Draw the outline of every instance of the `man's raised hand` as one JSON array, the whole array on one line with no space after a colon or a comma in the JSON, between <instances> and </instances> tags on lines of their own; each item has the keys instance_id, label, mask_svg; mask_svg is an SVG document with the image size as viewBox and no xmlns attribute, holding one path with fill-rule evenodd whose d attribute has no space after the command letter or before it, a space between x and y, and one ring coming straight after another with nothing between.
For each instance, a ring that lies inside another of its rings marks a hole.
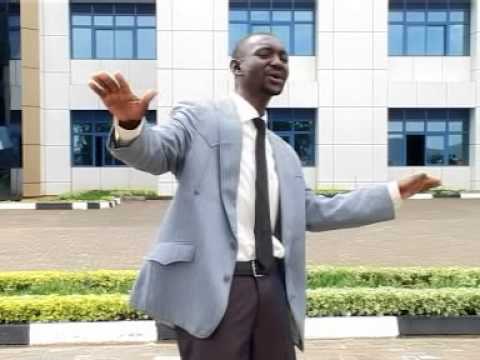
<instances>
[{"instance_id":1,"label":"man's raised hand","mask_svg":"<svg viewBox=\"0 0 480 360\"><path fill-rule=\"evenodd\" d=\"M117 72L112 76L106 72L100 72L93 75L88 84L91 89L100 97L107 108L119 121L121 126L128 129L132 129L138 126L146 111L151 100L156 96L157 92L151 89L147 91L141 98L137 97L131 90L129 85L121 73Z\"/></svg>"},{"instance_id":2,"label":"man's raised hand","mask_svg":"<svg viewBox=\"0 0 480 360\"><path fill-rule=\"evenodd\" d=\"M403 179L398 182L400 192L402 199L406 199L415 194L419 192L426 191L430 189L441 185L440 179L428 175L424 173L420 173Z\"/></svg>"}]
</instances>

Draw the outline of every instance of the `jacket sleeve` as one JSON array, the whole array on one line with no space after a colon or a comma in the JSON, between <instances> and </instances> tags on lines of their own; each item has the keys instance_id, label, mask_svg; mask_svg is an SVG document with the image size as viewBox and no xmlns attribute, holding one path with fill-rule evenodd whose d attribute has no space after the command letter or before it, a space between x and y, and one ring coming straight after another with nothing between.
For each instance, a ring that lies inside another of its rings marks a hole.
<instances>
[{"instance_id":1,"label":"jacket sleeve","mask_svg":"<svg viewBox=\"0 0 480 360\"><path fill-rule=\"evenodd\" d=\"M169 171L176 174L181 170L185 158L193 138L196 133L194 125L194 115L187 106L178 106L171 112L171 118L155 126L143 126L139 136L125 146L118 144L115 139L114 133L114 129L111 130L107 146L108 149L114 157L135 168L155 175L159 175Z\"/></svg>"},{"instance_id":2,"label":"jacket sleeve","mask_svg":"<svg viewBox=\"0 0 480 360\"><path fill-rule=\"evenodd\" d=\"M388 185L379 185L371 187L359 189L346 194L339 194L331 198L317 195L311 189L306 189L305 199L306 213L306 229L309 231L321 231L362 226L378 222L390 220L395 218L394 205L388 189Z\"/></svg>"}]
</instances>

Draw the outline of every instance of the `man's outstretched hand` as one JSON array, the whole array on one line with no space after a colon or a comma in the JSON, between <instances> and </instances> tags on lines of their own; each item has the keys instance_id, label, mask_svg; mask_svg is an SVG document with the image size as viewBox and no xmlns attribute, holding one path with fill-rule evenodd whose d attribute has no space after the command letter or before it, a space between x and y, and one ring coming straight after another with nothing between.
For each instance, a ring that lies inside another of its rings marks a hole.
<instances>
[{"instance_id":1,"label":"man's outstretched hand","mask_svg":"<svg viewBox=\"0 0 480 360\"><path fill-rule=\"evenodd\" d=\"M106 72L100 72L93 75L88 84L91 89L100 97L107 108L119 121L120 125L127 129L132 129L138 126L148 108L149 103L157 94L155 90L149 90L144 94L142 98L137 97L131 90L129 85L121 73L117 72L112 76Z\"/></svg>"},{"instance_id":2,"label":"man's outstretched hand","mask_svg":"<svg viewBox=\"0 0 480 360\"><path fill-rule=\"evenodd\" d=\"M424 173L420 173L422 174L417 174L398 181L399 190L401 195L402 199L406 199L415 194L419 192L426 191L430 189L441 185L440 179L430 176Z\"/></svg>"}]
</instances>

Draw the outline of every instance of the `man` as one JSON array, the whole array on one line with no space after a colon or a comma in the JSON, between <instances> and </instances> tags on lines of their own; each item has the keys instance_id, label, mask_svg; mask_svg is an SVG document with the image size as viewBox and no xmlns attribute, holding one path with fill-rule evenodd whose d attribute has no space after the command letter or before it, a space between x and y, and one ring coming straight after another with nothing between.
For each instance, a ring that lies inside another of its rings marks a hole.
<instances>
[{"instance_id":1,"label":"man","mask_svg":"<svg viewBox=\"0 0 480 360\"><path fill-rule=\"evenodd\" d=\"M155 92L150 90L141 98L135 97L121 74L98 73L89 85L102 99L116 119L109 146L113 155L133 167L155 174L173 172L179 185L176 195L164 219L153 248L148 254L134 287L132 305L176 329L181 357L186 360L295 360L294 344L303 349L305 306L305 230L318 231L364 225L393 218L395 198L405 198L419 191L438 185L438 180L424 175L415 176L399 182L364 189L330 199L318 196L305 187L301 164L294 150L276 135L266 129L265 111L271 97L280 94L288 77L288 55L279 40L270 34L255 34L240 40L229 66L235 78L235 94L222 101L179 104L172 112L171 120L152 128L146 127L142 119Z\"/></svg>"}]
</instances>

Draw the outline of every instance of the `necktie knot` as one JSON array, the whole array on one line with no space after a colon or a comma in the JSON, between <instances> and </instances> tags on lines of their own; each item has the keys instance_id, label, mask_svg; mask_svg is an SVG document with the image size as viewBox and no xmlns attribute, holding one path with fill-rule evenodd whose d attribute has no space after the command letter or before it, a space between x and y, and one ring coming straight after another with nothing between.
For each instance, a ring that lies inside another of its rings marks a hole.
<instances>
[{"instance_id":1,"label":"necktie knot","mask_svg":"<svg viewBox=\"0 0 480 360\"><path fill-rule=\"evenodd\" d=\"M252 120L254 124L258 131L265 131L266 127L266 124L264 119L257 117Z\"/></svg>"}]
</instances>

